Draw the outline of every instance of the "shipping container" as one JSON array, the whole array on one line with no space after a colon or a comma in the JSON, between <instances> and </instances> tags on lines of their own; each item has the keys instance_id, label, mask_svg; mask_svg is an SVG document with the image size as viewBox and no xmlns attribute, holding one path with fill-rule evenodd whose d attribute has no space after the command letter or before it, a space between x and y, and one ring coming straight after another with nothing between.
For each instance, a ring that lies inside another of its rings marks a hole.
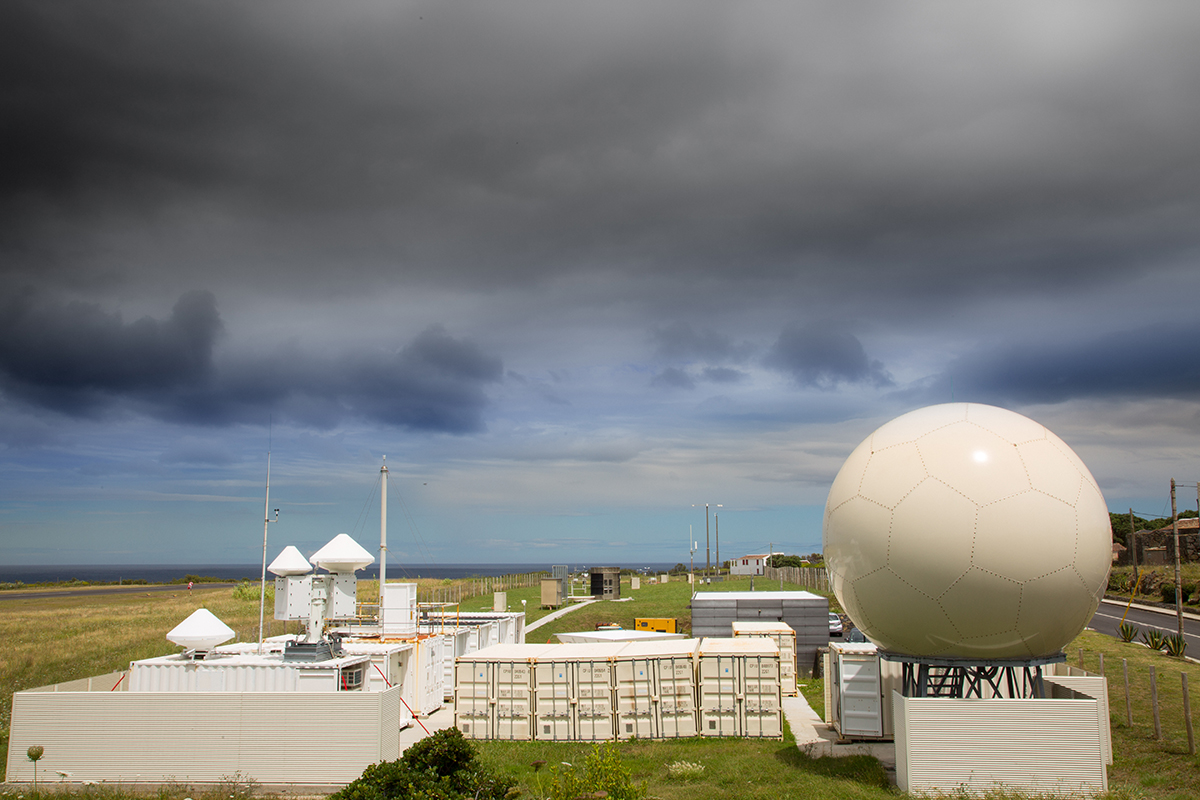
<instances>
[{"instance_id":1,"label":"shipping container","mask_svg":"<svg viewBox=\"0 0 1200 800\"><path fill-rule=\"evenodd\" d=\"M179 654L135 661L130 664L129 692L322 692L363 690L370 658L363 655L350 655L318 662L285 661L279 654L235 653L214 651L205 658L195 659Z\"/></svg>"},{"instance_id":2,"label":"shipping container","mask_svg":"<svg viewBox=\"0 0 1200 800\"><path fill-rule=\"evenodd\" d=\"M782 738L779 649L772 640L760 638L704 638L697 651L700 736L737 736L763 738Z\"/></svg>"},{"instance_id":3,"label":"shipping container","mask_svg":"<svg viewBox=\"0 0 1200 800\"><path fill-rule=\"evenodd\" d=\"M616 655L615 682L616 725L618 739L640 738L657 739L697 736L695 658L700 642L696 639L631 642Z\"/></svg>"},{"instance_id":4,"label":"shipping container","mask_svg":"<svg viewBox=\"0 0 1200 800\"><path fill-rule=\"evenodd\" d=\"M550 645L497 645L459 657L456 662L455 725L467 738L527 740L532 738L533 683L533 668L536 658L554 647Z\"/></svg>"},{"instance_id":5,"label":"shipping container","mask_svg":"<svg viewBox=\"0 0 1200 800\"><path fill-rule=\"evenodd\" d=\"M613 677L614 658L626 645L622 643L586 643L582 644L559 644L537 658L534 668L534 710L535 722L534 739L556 741L591 741L610 740L614 738Z\"/></svg>"},{"instance_id":6,"label":"shipping container","mask_svg":"<svg viewBox=\"0 0 1200 800\"><path fill-rule=\"evenodd\" d=\"M797 695L796 666L796 642L795 631L784 622L748 622L739 621L732 623L733 638L744 637L760 637L772 639L780 649L780 670L781 692L783 696L793 696Z\"/></svg>"}]
</instances>

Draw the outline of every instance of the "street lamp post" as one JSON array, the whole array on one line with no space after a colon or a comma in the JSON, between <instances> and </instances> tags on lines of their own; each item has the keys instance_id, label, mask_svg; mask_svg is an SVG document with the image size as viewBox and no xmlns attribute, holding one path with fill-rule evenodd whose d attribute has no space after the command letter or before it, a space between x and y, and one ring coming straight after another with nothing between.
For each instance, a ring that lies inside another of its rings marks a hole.
<instances>
[{"instance_id":1,"label":"street lamp post","mask_svg":"<svg viewBox=\"0 0 1200 800\"><path fill-rule=\"evenodd\" d=\"M706 515L706 567L705 572L706 580L710 575L712 562L711 557L711 542L709 524L709 503L704 504ZM716 504L717 508L723 507L722 504ZM693 508L699 504L692 504Z\"/></svg>"}]
</instances>

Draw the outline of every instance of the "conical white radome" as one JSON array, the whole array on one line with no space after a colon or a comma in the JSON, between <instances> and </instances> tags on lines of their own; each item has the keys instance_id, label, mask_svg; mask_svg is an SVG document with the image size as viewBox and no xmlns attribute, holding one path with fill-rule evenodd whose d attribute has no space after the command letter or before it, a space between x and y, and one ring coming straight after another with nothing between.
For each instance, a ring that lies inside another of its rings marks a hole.
<instances>
[{"instance_id":1,"label":"conical white radome","mask_svg":"<svg viewBox=\"0 0 1200 800\"><path fill-rule=\"evenodd\" d=\"M200 608L169 632L166 639L186 649L208 650L234 637L236 633L207 609Z\"/></svg>"},{"instance_id":2,"label":"conical white radome","mask_svg":"<svg viewBox=\"0 0 1200 800\"><path fill-rule=\"evenodd\" d=\"M268 568L272 574L283 577L303 575L311 571L313 567L303 556L297 548L289 545L272 561Z\"/></svg>"},{"instance_id":3,"label":"conical white radome","mask_svg":"<svg viewBox=\"0 0 1200 800\"><path fill-rule=\"evenodd\" d=\"M312 555L311 560L316 565L333 573L352 573L374 562L374 557L347 534L343 533L338 535L318 551Z\"/></svg>"}]
</instances>

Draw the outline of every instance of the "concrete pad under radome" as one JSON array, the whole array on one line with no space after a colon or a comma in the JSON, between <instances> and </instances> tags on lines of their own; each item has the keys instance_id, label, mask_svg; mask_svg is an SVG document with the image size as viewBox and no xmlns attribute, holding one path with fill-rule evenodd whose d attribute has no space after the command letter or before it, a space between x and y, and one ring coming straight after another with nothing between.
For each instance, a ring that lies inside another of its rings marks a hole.
<instances>
[{"instance_id":1,"label":"concrete pad under radome","mask_svg":"<svg viewBox=\"0 0 1200 800\"><path fill-rule=\"evenodd\" d=\"M892 783L896 783L896 765L895 744L891 742L862 742L838 743L838 735L832 727L823 721L809 705L802 694L793 697L788 696L782 697L782 709L798 748L807 755L814 758L825 757L842 757L858 755L868 755L877 758L884 766Z\"/></svg>"}]
</instances>

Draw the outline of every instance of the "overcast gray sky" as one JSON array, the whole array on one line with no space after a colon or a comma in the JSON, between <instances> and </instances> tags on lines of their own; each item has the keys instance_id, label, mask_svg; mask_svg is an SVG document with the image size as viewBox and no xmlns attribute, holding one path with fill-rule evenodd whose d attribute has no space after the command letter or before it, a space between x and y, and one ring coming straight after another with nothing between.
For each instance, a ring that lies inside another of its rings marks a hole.
<instances>
[{"instance_id":1,"label":"overcast gray sky","mask_svg":"<svg viewBox=\"0 0 1200 800\"><path fill-rule=\"evenodd\" d=\"M1200 405L1196 301L1200 294L1200 8L1193 3L453 3L9 2L0 7L0 558L7 563L256 561L270 420L276 543L312 551L340 531L377 542L371 491L386 453L403 512L390 526L395 556L409 563L686 561L689 523L703 535L703 503L721 503L723 558L781 543L791 553L819 549L821 506L843 458L880 423L919 406L954 399L995 404L1032 416L1066 439L1092 469L1112 509L1163 514L1169 477L1196 483Z\"/></svg>"}]
</instances>

